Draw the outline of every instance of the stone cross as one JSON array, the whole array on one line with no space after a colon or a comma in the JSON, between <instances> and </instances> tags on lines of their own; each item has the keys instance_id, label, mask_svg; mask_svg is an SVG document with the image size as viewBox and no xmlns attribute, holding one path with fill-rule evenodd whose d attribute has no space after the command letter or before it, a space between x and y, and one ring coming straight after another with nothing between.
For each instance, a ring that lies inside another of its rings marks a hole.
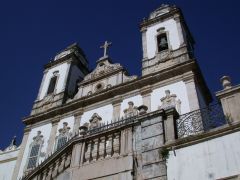
<instances>
[{"instance_id":1,"label":"stone cross","mask_svg":"<svg viewBox=\"0 0 240 180\"><path fill-rule=\"evenodd\" d=\"M106 57L107 55L107 50L112 43L110 42L105 41L104 45L103 45L99 47L104 49L104 56L102 57Z\"/></svg>"}]
</instances>

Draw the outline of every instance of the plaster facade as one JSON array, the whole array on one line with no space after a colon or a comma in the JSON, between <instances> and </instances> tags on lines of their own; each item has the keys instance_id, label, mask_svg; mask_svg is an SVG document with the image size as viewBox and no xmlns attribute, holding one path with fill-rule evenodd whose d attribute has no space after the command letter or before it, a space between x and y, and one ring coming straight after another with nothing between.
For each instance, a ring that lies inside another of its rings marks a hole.
<instances>
[{"instance_id":1,"label":"plaster facade","mask_svg":"<svg viewBox=\"0 0 240 180\"><path fill-rule=\"evenodd\" d=\"M80 47L76 44L71 45L56 55L54 60L46 64L43 78L38 97L34 103L31 114L22 121L27 125L17 158L9 164L13 180L21 178L25 180L36 179L72 180L79 179L145 179L176 180L180 179L191 180L196 176L200 179L207 179L231 177L239 175L239 149L240 145L239 138L240 125L238 121L239 112L238 108L225 108L235 103L223 99L231 95L237 103L238 93L238 88L229 88L229 84L224 83L228 88L219 94L219 98L223 105L225 114L230 113L235 123L224 124L219 130L217 126L205 127L204 121L211 119L211 112L204 113L202 108L206 108L212 100L211 94L205 82L198 65L192 53L194 41L187 27L180 9L174 6L162 5L140 24L143 48L142 71L141 77L128 74L126 69L118 63L114 63L107 53L108 48L112 44L107 42L100 47L104 48L104 56L98 59L96 68L90 72L87 59ZM50 80L53 75L57 75L57 80L54 93L46 96ZM33 145L37 145L33 152L35 161L29 161ZM165 32L164 38L159 43L158 36Z\"/></svg>"},{"instance_id":2,"label":"plaster facade","mask_svg":"<svg viewBox=\"0 0 240 180\"><path fill-rule=\"evenodd\" d=\"M175 150L175 156L173 151L171 151L167 164L168 180L184 180L188 179L203 180L221 179L230 177L238 175L240 171L240 132L236 132L231 134L216 138L200 143L179 149Z\"/></svg>"}]
</instances>

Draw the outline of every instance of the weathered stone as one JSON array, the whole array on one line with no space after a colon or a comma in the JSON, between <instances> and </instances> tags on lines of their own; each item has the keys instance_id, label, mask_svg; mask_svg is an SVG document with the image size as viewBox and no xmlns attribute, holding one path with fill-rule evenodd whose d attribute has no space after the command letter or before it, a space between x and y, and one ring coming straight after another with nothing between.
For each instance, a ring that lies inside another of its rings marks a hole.
<instances>
[{"instance_id":1,"label":"weathered stone","mask_svg":"<svg viewBox=\"0 0 240 180\"><path fill-rule=\"evenodd\" d=\"M165 163L161 162L152 164L144 166L143 167L144 179L153 178L161 176L166 176L167 174L166 167Z\"/></svg>"},{"instance_id":2,"label":"weathered stone","mask_svg":"<svg viewBox=\"0 0 240 180\"><path fill-rule=\"evenodd\" d=\"M162 123L158 123L156 124L152 124L154 125L147 126L143 128L142 129L142 139L144 139L158 135L163 133L163 130Z\"/></svg>"}]
</instances>

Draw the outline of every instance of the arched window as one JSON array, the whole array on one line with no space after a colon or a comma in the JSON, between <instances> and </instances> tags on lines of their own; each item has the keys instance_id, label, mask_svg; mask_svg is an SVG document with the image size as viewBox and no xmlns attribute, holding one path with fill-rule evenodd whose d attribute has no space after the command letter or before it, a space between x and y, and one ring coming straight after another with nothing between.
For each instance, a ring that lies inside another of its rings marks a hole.
<instances>
[{"instance_id":1,"label":"arched window","mask_svg":"<svg viewBox=\"0 0 240 180\"><path fill-rule=\"evenodd\" d=\"M28 157L27 170L30 169L35 168L37 164L38 160L39 157L41 152L41 148L44 142L43 137L43 135L41 135L41 131L38 131L37 134L38 135L33 138L33 141L30 146L30 152Z\"/></svg>"},{"instance_id":2,"label":"arched window","mask_svg":"<svg viewBox=\"0 0 240 180\"><path fill-rule=\"evenodd\" d=\"M57 76L53 76L50 81L49 86L47 91L47 95L52 94L54 92L57 80Z\"/></svg>"},{"instance_id":3,"label":"arched window","mask_svg":"<svg viewBox=\"0 0 240 180\"><path fill-rule=\"evenodd\" d=\"M59 150L70 138L72 135L72 133L70 131L70 127L68 127L68 123L66 122L63 123L63 128L59 129L59 134L56 138L56 141L55 150Z\"/></svg>"},{"instance_id":4,"label":"arched window","mask_svg":"<svg viewBox=\"0 0 240 180\"><path fill-rule=\"evenodd\" d=\"M167 34L166 33L162 33L158 35L157 38L158 52L160 52L168 49L169 47L168 43Z\"/></svg>"}]
</instances>

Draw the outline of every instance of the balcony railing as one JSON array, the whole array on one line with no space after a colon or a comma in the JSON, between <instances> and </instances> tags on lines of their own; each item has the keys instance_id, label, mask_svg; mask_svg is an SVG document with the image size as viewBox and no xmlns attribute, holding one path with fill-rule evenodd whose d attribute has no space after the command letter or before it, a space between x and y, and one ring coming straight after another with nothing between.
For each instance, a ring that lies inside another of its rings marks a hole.
<instances>
[{"instance_id":1,"label":"balcony railing","mask_svg":"<svg viewBox=\"0 0 240 180\"><path fill-rule=\"evenodd\" d=\"M221 105L217 103L213 104L208 106L208 107L193 111L192 112L181 115L177 121L177 128L178 138L186 137L190 135L198 134L198 133L207 131L209 130L223 125L226 124L226 119L223 112Z\"/></svg>"}]
</instances>

